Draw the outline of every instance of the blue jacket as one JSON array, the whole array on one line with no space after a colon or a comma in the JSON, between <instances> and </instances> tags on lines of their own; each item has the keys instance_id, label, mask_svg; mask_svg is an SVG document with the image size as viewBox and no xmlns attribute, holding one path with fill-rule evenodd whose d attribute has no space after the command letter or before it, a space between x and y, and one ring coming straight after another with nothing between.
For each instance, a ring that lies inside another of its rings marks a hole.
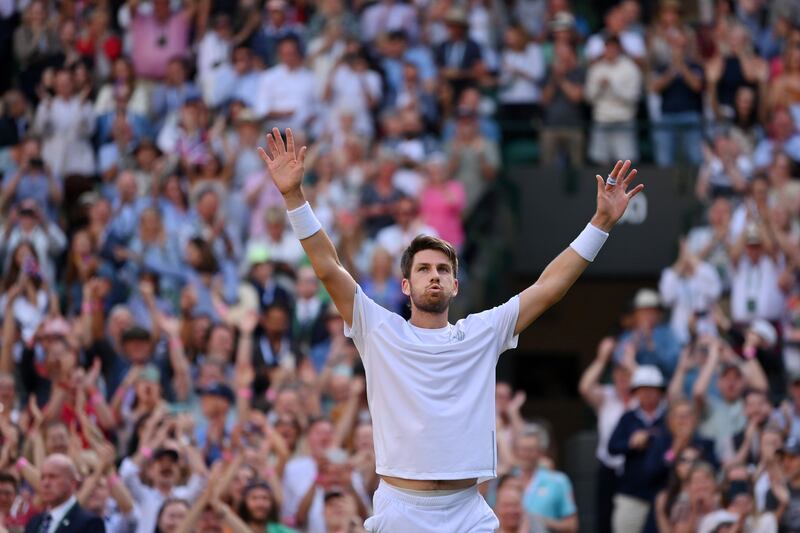
<instances>
[{"instance_id":1,"label":"blue jacket","mask_svg":"<svg viewBox=\"0 0 800 533\"><path fill-rule=\"evenodd\" d=\"M647 501L652 501L660 488L656 480L652 479L646 468L648 457L648 452L667 430L665 424L665 414L666 408L663 403L658 409L656 417L651 421L647 421L643 413L639 408L626 412L621 418L613 432L608 444L608 452L613 455L624 455L625 461L622 473L619 478L618 492ZM647 429L651 436L647 446L643 449L633 449L629 447L630 437L636 430Z\"/></svg>"}]
</instances>

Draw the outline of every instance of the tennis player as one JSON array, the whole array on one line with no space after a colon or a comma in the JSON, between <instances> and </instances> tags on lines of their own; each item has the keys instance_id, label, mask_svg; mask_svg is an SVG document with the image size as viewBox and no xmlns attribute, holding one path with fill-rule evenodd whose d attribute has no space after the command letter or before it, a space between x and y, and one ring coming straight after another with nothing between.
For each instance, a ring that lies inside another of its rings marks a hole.
<instances>
[{"instance_id":1,"label":"tennis player","mask_svg":"<svg viewBox=\"0 0 800 533\"><path fill-rule=\"evenodd\" d=\"M497 518L477 490L477 483L496 476L497 464L494 399L496 362L503 351L516 347L519 333L561 299L601 249L612 227L623 215L630 199L644 189L642 184L628 190L637 172L629 161L617 163L606 180L597 175L597 205L595 215L575 240L547 266L535 283L500 306L467 317L452 325L448 321L449 303L458 294L457 253L448 242L429 236L416 237L401 257L402 292L410 298L411 318L407 321L370 300L340 262L335 249L303 195L302 185L306 146L296 151L292 131L287 128L285 144L277 128L267 135L268 152L258 149L285 201L290 222L313 267L345 321L345 334L354 340L365 367L368 401L373 421L376 469L382 480L374 496L374 515L365 521L367 531L385 533L492 533L498 526Z\"/></svg>"}]
</instances>

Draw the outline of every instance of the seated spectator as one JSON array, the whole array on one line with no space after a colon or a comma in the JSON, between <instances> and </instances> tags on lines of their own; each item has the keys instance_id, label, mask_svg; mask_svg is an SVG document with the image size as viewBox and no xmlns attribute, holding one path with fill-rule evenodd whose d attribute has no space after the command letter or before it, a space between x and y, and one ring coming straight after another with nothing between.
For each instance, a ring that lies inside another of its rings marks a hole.
<instances>
[{"instance_id":1,"label":"seated spectator","mask_svg":"<svg viewBox=\"0 0 800 533\"><path fill-rule=\"evenodd\" d=\"M691 229L686 239L686 245L689 252L693 254L699 259L714 267L718 274L725 293L730 290L732 271L729 251L734 241L731 225L731 201L724 197L718 197L712 202L707 211L707 217L708 225L695 227Z\"/></svg>"},{"instance_id":2,"label":"seated spectator","mask_svg":"<svg viewBox=\"0 0 800 533\"><path fill-rule=\"evenodd\" d=\"M424 169L427 183L423 188L420 195L419 206L421 220L423 224L432 228L438 235L452 244L457 250L461 250L465 239L463 224L463 212L466 202L466 192L463 183L454 179L449 176L446 161L442 155L434 154L428 161Z\"/></svg>"},{"instance_id":3,"label":"seated spectator","mask_svg":"<svg viewBox=\"0 0 800 533\"><path fill-rule=\"evenodd\" d=\"M253 52L250 48L241 45L233 48L232 57L230 63L226 62L216 69L213 78L213 82L205 98L209 106L217 109L233 100L241 100L248 109L255 109L258 104L256 99L261 76L263 72L257 69L254 63Z\"/></svg>"},{"instance_id":4,"label":"seated spectator","mask_svg":"<svg viewBox=\"0 0 800 533\"><path fill-rule=\"evenodd\" d=\"M638 66L630 58L623 54L618 37L607 37L602 57L590 66L587 75L585 96L592 106L592 126L589 147L589 156L593 162L607 164L614 160L638 159L639 151L636 136L635 117L641 93L642 76Z\"/></svg>"},{"instance_id":5,"label":"seated spectator","mask_svg":"<svg viewBox=\"0 0 800 533\"><path fill-rule=\"evenodd\" d=\"M797 125L793 120L788 110L784 108L777 108L772 112L770 121L767 128L767 136L758 143L753 154L753 164L756 169L763 169L768 167L773 158L779 153L786 153L794 163L800 163L800 132Z\"/></svg>"}]
</instances>

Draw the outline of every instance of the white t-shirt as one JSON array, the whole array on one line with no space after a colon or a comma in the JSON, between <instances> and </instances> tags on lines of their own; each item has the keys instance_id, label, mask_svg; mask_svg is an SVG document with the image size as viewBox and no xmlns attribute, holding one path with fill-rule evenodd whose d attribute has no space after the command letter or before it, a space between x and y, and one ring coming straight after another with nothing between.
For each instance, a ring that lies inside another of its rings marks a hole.
<instances>
[{"instance_id":1,"label":"white t-shirt","mask_svg":"<svg viewBox=\"0 0 800 533\"><path fill-rule=\"evenodd\" d=\"M517 345L518 336L513 334L519 312L519 299L515 296L503 305L475 314L439 329L420 329L374 302L358 287L355 295L352 327L345 326L345 335L353 339L363 361L366 374L368 401L372 413L377 474L408 479L439 480L495 477L497 461L495 427L495 366L500 354Z\"/></svg>"},{"instance_id":2,"label":"white t-shirt","mask_svg":"<svg viewBox=\"0 0 800 533\"><path fill-rule=\"evenodd\" d=\"M778 281L785 262L781 255L777 260L762 254L757 264L753 264L745 253L740 259L735 269L732 281L731 300L731 313L733 321L741 323L749 322L757 318L761 318L772 321L779 320L785 307L785 294L781 291Z\"/></svg>"},{"instance_id":3,"label":"white t-shirt","mask_svg":"<svg viewBox=\"0 0 800 533\"><path fill-rule=\"evenodd\" d=\"M618 395L613 385L603 385L602 390L603 400L598 410L597 415L598 443L596 454L597 458L606 466L615 470L621 469L624 464L624 456L612 456L608 451L608 443L613 432L622 416L632 406L627 406Z\"/></svg>"}]
</instances>

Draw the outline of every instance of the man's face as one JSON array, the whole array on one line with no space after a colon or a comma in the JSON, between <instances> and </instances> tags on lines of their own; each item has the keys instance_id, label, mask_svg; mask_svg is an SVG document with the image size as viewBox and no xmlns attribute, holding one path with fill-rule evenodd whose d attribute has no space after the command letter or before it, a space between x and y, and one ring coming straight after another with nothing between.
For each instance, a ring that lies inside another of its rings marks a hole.
<instances>
[{"instance_id":1,"label":"man's face","mask_svg":"<svg viewBox=\"0 0 800 533\"><path fill-rule=\"evenodd\" d=\"M220 396L207 394L202 396L200 400L201 411L206 418L216 418L220 416L224 416L228 411L229 405L226 399Z\"/></svg>"},{"instance_id":2,"label":"man's face","mask_svg":"<svg viewBox=\"0 0 800 533\"><path fill-rule=\"evenodd\" d=\"M76 482L69 468L65 465L57 461L52 460L46 460L41 469L39 495L43 503L49 508L55 507L66 501L73 493L75 489Z\"/></svg>"},{"instance_id":3,"label":"man's face","mask_svg":"<svg viewBox=\"0 0 800 533\"><path fill-rule=\"evenodd\" d=\"M253 521L259 523L265 523L267 520L272 507L272 499L268 491L264 488L256 488L249 491L246 498L246 505L250 512L253 518Z\"/></svg>"},{"instance_id":4,"label":"man's face","mask_svg":"<svg viewBox=\"0 0 800 533\"><path fill-rule=\"evenodd\" d=\"M764 422L769 414L769 405L765 397L762 394L752 393L745 398L744 411L747 419L759 423Z\"/></svg>"},{"instance_id":5,"label":"man's face","mask_svg":"<svg viewBox=\"0 0 800 533\"><path fill-rule=\"evenodd\" d=\"M796 479L800 474L800 455L794 454L785 454L783 461L783 469L786 476L791 480Z\"/></svg>"},{"instance_id":6,"label":"man's face","mask_svg":"<svg viewBox=\"0 0 800 533\"><path fill-rule=\"evenodd\" d=\"M729 369L721 375L718 380L718 386L723 399L728 402L734 402L740 398L743 388L743 380L739 371L735 369Z\"/></svg>"},{"instance_id":7,"label":"man's face","mask_svg":"<svg viewBox=\"0 0 800 533\"><path fill-rule=\"evenodd\" d=\"M319 455L333 443L333 427L328 421L319 421L309 430L308 439L309 448L310 448L313 454Z\"/></svg>"},{"instance_id":8,"label":"man's face","mask_svg":"<svg viewBox=\"0 0 800 533\"><path fill-rule=\"evenodd\" d=\"M151 463L151 472L152 478L160 484L173 486L177 483L179 475L179 470L177 462L170 456L165 455Z\"/></svg>"},{"instance_id":9,"label":"man's face","mask_svg":"<svg viewBox=\"0 0 800 533\"><path fill-rule=\"evenodd\" d=\"M410 297L413 306L424 312L438 314L447 311L451 300L458 294L458 281L454 276L453 268L448 257L442 251L427 249L419 252L414 256L411 267L410 278L402 280L402 290L405 295Z\"/></svg>"},{"instance_id":10,"label":"man's face","mask_svg":"<svg viewBox=\"0 0 800 533\"><path fill-rule=\"evenodd\" d=\"M3 482L5 483L0 483L0 510L3 514L7 514L13 504L16 497L17 493L13 484Z\"/></svg>"},{"instance_id":11,"label":"man's face","mask_svg":"<svg viewBox=\"0 0 800 533\"><path fill-rule=\"evenodd\" d=\"M278 55L281 63L282 63L290 68L295 68L301 64L302 58L296 44L291 41L285 41L280 44L278 51Z\"/></svg>"},{"instance_id":12,"label":"man's face","mask_svg":"<svg viewBox=\"0 0 800 533\"><path fill-rule=\"evenodd\" d=\"M69 450L69 433L66 426L60 423L48 427L46 434L45 447L48 454L57 453L67 454Z\"/></svg>"},{"instance_id":13,"label":"man's face","mask_svg":"<svg viewBox=\"0 0 800 533\"><path fill-rule=\"evenodd\" d=\"M523 516L522 499L522 493L515 487L509 487L503 486L497 495L495 509L502 531L516 531L519 527Z\"/></svg>"},{"instance_id":14,"label":"man's face","mask_svg":"<svg viewBox=\"0 0 800 533\"><path fill-rule=\"evenodd\" d=\"M143 339L129 339L123 344L123 349L129 361L135 365L145 364L150 359L151 353L151 345L150 341Z\"/></svg>"},{"instance_id":15,"label":"man's face","mask_svg":"<svg viewBox=\"0 0 800 533\"><path fill-rule=\"evenodd\" d=\"M654 387L641 387L636 390L636 397L638 400L641 407L646 411L651 411L657 408L663 396L661 389Z\"/></svg>"},{"instance_id":16,"label":"man's face","mask_svg":"<svg viewBox=\"0 0 800 533\"><path fill-rule=\"evenodd\" d=\"M541 456L541 453L539 439L535 435L519 436L516 440L514 448L514 452L518 460L523 467L532 468L536 467Z\"/></svg>"}]
</instances>

